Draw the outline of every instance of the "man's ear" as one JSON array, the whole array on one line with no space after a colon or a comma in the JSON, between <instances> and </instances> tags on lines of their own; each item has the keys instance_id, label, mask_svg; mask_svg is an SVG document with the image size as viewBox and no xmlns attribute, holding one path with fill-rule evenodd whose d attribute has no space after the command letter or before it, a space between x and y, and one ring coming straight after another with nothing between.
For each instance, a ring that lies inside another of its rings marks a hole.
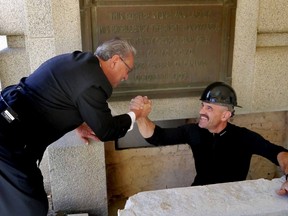
<instances>
[{"instance_id":1,"label":"man's ear","mask_svg":"<svg viewBox=\"0 0 288 216\"><path fill-rule=\"evenodd\" d=\"M229 119L232 115L231 111L227 111L229 110L225 111L224 110L223 117L222 117L224 121L225 119L225 121Z\"/></svg>"},{"instance_id":2,"label":"man's ear","mask_svg":"<svg viewBox=\"0 0 288 216\"><path fill-rule=\"evenodd\" d=\"M110 59L111 63L110 61L110 67L113 68L114 68L116 64L119 60L119 58L120 60L119 55L113 55Z\"/></svg>"}]
</instances>

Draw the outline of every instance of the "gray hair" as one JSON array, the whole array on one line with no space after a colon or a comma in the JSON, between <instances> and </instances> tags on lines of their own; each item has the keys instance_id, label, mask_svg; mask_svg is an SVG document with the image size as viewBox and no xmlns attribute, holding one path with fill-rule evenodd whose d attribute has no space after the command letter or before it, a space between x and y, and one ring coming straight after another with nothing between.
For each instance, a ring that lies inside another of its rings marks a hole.
<instances>
[{"instance_id":1,"label":"gray hair","mask_svg":"<svg viewBox=\"0 0 288 216\"><path fill-rule=\"evenodd\" d=\"M103 60L106 61L111 58L115 55L118 55L123 58L127 57L131 52L134 57L136 54L136 49L127 41L116 37L116 38L103 42L102 44L98 46L94 54Z\"/></svg>"}]
</instances>

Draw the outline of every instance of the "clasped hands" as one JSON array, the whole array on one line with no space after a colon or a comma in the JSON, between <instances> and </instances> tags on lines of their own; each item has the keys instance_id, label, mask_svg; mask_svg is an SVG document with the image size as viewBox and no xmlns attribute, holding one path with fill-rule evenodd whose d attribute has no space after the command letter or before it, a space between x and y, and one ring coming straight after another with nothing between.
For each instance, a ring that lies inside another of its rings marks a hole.
<instances>
[{"instance_id":1,"label":"clasped hands","mask_svg":"<svg viewBox=\"0 0 288 216\"><path fill-rule=\"evenodd\" d=\"M136 116L136 120L143 117L147 117L151 111L152 109L152 101L147 98L149 97L145 96L138 96L132 99L131 99L129 107L130 111L132 111L134 112Z\"/></svg>"},{"instance_id":2,"label":"clasped hands","mask_svg":"<svg viewBox=\"0 0 288 216\"><path fill-rule=\"evenodd\" d=\"M136 119L136 120L143 117L147 117L151 111L151 107L152 103L147 97L148 96L137 96L131 100L129 106L129 110L135 113ZM76 130L76 134L87 144L89 144L89 139L91 139L95 141L100 141L99 139L90 127L84 122L79 127L74 130Z\"/></svg>"}]
</instances>

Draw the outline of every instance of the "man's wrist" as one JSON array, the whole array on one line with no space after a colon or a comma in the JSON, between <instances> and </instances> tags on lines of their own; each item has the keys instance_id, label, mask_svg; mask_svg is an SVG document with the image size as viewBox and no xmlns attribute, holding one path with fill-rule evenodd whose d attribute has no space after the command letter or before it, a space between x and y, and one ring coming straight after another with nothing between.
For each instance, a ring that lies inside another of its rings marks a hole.
<instances>
[{"instance_id":1,"label":"man's wrist","mask_svg":"<svg viewBox=\"0 0 288 216\"><path fill-rule=\"evenodd\" d=\"M132 111L131 111L127 113L129 115L131 119L131 125L129 129L127 130L130 131L133 129L134 122L135 124L136 117L135 113Z\"/></svg>"}]
</instances>

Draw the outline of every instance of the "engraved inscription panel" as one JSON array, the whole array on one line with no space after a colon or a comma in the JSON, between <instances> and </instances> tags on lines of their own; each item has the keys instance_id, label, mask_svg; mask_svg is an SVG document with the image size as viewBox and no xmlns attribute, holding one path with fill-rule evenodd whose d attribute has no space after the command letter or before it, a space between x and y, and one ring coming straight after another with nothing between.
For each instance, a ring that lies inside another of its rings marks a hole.
<instances>
[{"instance_id":1,"label":"engraved inscription panel","mask_svg":"<svg viewBox=\"0 0 288 216\"><path fill-rule=\"evenodd\" d=\"M100 4L101 0L94 7L95 15L92 19L94 47L94 50L98 43L116 36L127 39L134 45L137 50L137 55L135 59L135 70L130 74L128 80L121 83L119 87L114 90L114 96L142 94L160 96L166 93L172 94L190 92L201 90L209 83L217 80L230 81L230 69L229 56L231 56L231 40L235 31L231 30L235 26L231 24L234 14L235 4L230 4L228 6L218 1L214 3L205 4L155 5L136 5L128 4L122 5ZM230 9L230 5L234 7Z\"/></svg>"}]
</instances>

